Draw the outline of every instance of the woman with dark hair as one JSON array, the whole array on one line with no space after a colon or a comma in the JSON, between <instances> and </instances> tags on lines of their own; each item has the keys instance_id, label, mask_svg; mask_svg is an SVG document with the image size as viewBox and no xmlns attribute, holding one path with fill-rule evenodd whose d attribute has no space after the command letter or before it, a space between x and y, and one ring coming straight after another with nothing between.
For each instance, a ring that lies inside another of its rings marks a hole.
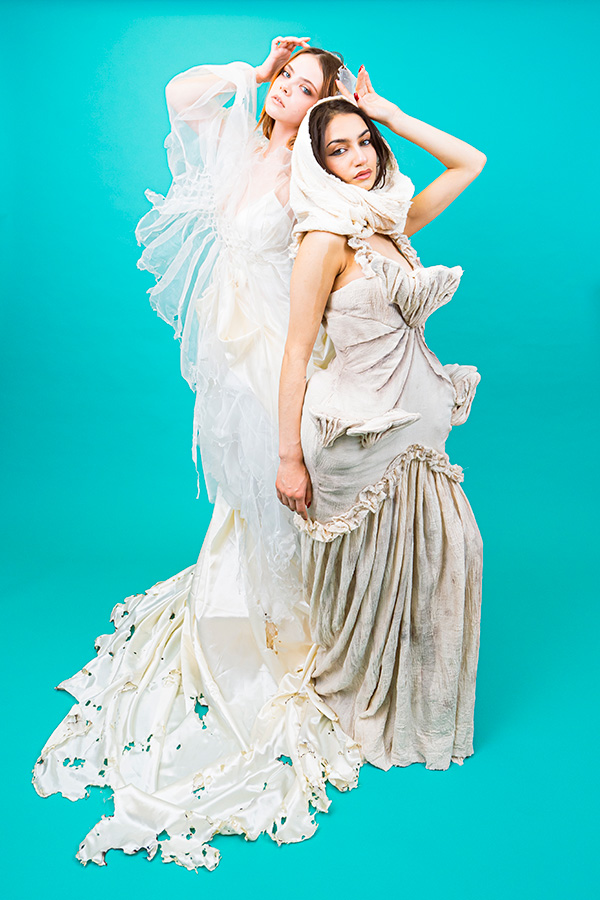
<instances>
[{"instance_id":1,"label":"woman with dark hair","mask_svg":"<svg viewBox=\"0 0 600 900\"><path fill-rule=\"evenodd\" d=\"M341 97L332 99L330 103L318 105L314 110L308 121L312 151L316 160L325 171L330 171L328 164L328 156L334 156L333 150L329 155L326 140L327 126L337 115L357 115L363 119L364 126L369 132L368 142L375 152L377 160L377 168L372 188L384 187L390 158L390 149L374 123L360 107L355 104L349 105L349 101L345 98Z\"/></svg>"},{"instance_id":2,"label":"woman with dark hair","mask_svg":"<svg viewBox=\"0 0 600 900\"><path fill-rule=\"evenodd\" d=\"M343 729L360 744L362 758L384 769L421 762L431 769L445 769L471 754L481 595L482 543L470 505L461 488L462 470L449 462L444 446L451 427L466 421L479 376L474 366L442 365L425 343L424 326L429 315L452 298L463 272L459 266L422 266L408 237L438 215L482 170L486 158L477 149L405 114L375 93L362 69L355 97L322 100L309 111L295 141L292 164L291 202L298 221L294 229L298 250L292 277L290 322L280 382L280 466L276 483L279 500L293 511L302 537L303 572L313 640L318 644L312 676L316 691L335 712ZM447 169L411 202L414 185L403 174L369 114L431 152ZM307 362L323 322L337 354L327 367L306 380Z\"/></svg>"},{"instance_id":3,"label":"woman with dark hair","mask_svg":"<svg viewBox=\"0 0 600 900\"><path fill-rule=\"evenodd\" d=\"M154 208L140 221L136 234L145 247L139 266L157 276L150 303L180 338L182 373L196 393L193 446L198 447L214 513L197 563L141 594L129 597L112 611L115 631L96 639L97 655L80 672L58 685L78 700L48 740L34 768L34 787L43 796L58 792L74 800L86 795L88 784L114 788L115 814L101 819L82 842L77 858L102 864L108 848L161 850L163 859L191 868L216 866L220 853L208 843L215 833L242 834L251 839L266 831L278 842L296 841L315 832L314 809L327 809L326 778L341 789L355 785L359 760L357 749L302 680L301 670L311 645L299 563L299 536L272 490L277 467L277 385L289 315L290 241L293 216L289 205L290 147L305 112L320 98L336 91L342 58L308 45L308 38L277 37L265 62L256 68L241 62L198 66L174 78L165 90L172 128L166 144L173 182L166 197L147 192ZM257 83L271 81L259 123L255 118Z\"/></svg>"}]
</instances>

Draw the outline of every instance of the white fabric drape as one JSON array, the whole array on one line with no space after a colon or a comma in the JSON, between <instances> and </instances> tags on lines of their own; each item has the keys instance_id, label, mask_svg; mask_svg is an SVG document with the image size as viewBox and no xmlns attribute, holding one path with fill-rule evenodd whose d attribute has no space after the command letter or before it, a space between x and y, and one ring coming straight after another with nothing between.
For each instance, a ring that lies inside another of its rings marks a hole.
<instances>
[{"instance_id":1,"label":"white fabric drape","mask_svg":"<svg viewBox=\"0 0 600 900\"><path fill-rule=\"evenodd\" d=\"M42 797L58 792L73 800L84 796L88 785L109 785L114 789L115 815L101 820L80 844L78 859L102 864L107 850L118 847L131 854L142 847L188 868L216 866L220 854L208 844L213 834L244 834L252 840L265 831L278 842L297 841L315 832L314 811L327 809L326 780L342 790L355 786L361 759L357 744L343 733L333 713L317 698L310 681L314 658L301 579L298 535L274 488L277 460L277 385L288 320L290 263L288 252L292 221L287 195L291 154L286 148L264 157L268 142L255 131L256 86L253 68L242 62L224 66L199 66L173 79L173 94L194 90L196 99L177 111L170 109L171 131L166 143L173 182L166 198L150 193L154 208L141 220L136 233L145 247L139 266L154 273L158 283L149 291L152 305L181 341L181 371L196 394L194 433L215 510L197 564L114 607L114 631L97 638L97 656L59 686L78 700L47 741L34 768L34 786Z\"/></svg>"},{"instance_id":2,"label":"white fabric drape","mask_svg":"<svg viewBox=\"0 0 600 900\"><path fill-rule=\"evenodd\" d=\"M414 190L413 182L400 171L394 156L390 151L384 187L367 190L347 183L322 168L315 158L312 148L309 126L311 112L319 105L330 103L333 98L323 98L314 105L301 123L294 145L290 199L296 220L293 230L294 237L291 252L294 256L303 234L311 230L325 231L354 238L365 238L375 233L389 234L395 241L402 235Z\"/></svg>"}]
</instances>

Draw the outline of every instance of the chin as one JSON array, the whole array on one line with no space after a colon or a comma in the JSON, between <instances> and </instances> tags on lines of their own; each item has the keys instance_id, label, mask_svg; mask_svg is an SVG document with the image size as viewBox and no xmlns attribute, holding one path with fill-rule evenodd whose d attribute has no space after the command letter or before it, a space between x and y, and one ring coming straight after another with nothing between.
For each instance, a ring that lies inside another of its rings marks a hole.
<instances>
[{"instance_id":1,"label":"chin","mask_svg":"<svg viewBox=\"0 0 600 900\"><path fill-rule=\"evenodd\" d=\"M366 191L370 191L374 184L367 182L356 182L352 180L348 182L346 182Z\"/></svg>"},{"instance_id":2,"label":"chin","mask_svg":"<svg viewBox=\"0 0 600 900\"><path fill-rule=\"evenodd\" d=\"M283 109L280 105L268 97L265 103L265 108L269 115L275 120L284 122L287 121L287 110Z\"/></svg>"},{"instance_id":3,"label":"chin","mask_svg":"<svg viewBox=\"0 0 600 900\"><path fill-rule=\"evenodd\" d=\"M352 182L356 186L361 188L367 191L369 191L373 188L376 178L373 178L365 182Z\"/></svg>"}]
</instances>

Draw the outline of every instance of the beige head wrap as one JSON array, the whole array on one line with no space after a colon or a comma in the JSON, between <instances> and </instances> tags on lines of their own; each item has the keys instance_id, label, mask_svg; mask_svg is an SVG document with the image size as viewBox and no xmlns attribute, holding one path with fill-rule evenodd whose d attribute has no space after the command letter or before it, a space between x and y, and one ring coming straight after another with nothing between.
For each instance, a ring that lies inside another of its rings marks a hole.
<instances>
[{"instance_id":1,"label":"beige head wrap","mask_svg":"<svg viewBox=\"0 0 600 900\"><path fill-rule=\"evenodd\" d=\"M399 240L396 236L403 232L414 189L412 181L400 171L391 150L384 187L368 190L345 182L323 169L314 156L309 131L309 123L312 112L317 106L337 98L328 97L320 100L311 108L300 125L293 149L291 171L290 202L297 221L293 229L293 241L289 252L295 257L302 235L309 231L326 231L351 237L365 238L375 233L389 234L394 240Z\"/></svg>"}]
</instances>

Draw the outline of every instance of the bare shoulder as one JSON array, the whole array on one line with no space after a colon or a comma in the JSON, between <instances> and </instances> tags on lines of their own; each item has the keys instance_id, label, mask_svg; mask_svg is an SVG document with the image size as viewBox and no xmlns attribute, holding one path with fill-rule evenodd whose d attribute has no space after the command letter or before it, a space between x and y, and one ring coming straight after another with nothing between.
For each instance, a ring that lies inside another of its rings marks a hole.
<instances>
[{"instance_id":1,"label":"bare shoulder","mask_svg":"<svg viewBox=\"0 0 600 900\"><path fill-rule=\"evenodd\" d=\"M321 314L334 282L345 264L345 255L346 237L323 231L311 231L306 233L300 245L292 271L291 288L293 295L297 289L307 292L316 299Z\"/></svg>"},{"instance_id":2,"label":"bare shoulder","mask_svg":"<svg viewBox=\"0 0 600 900\"><path fill-rule=\"evenodd\" d=\"M345 249L347 245L345 236L324 231L311 231L306 233L300 245L304 253L308 253L322 258L332 256L341 260L345 253Z\"/></svg>"}]
</instances>

